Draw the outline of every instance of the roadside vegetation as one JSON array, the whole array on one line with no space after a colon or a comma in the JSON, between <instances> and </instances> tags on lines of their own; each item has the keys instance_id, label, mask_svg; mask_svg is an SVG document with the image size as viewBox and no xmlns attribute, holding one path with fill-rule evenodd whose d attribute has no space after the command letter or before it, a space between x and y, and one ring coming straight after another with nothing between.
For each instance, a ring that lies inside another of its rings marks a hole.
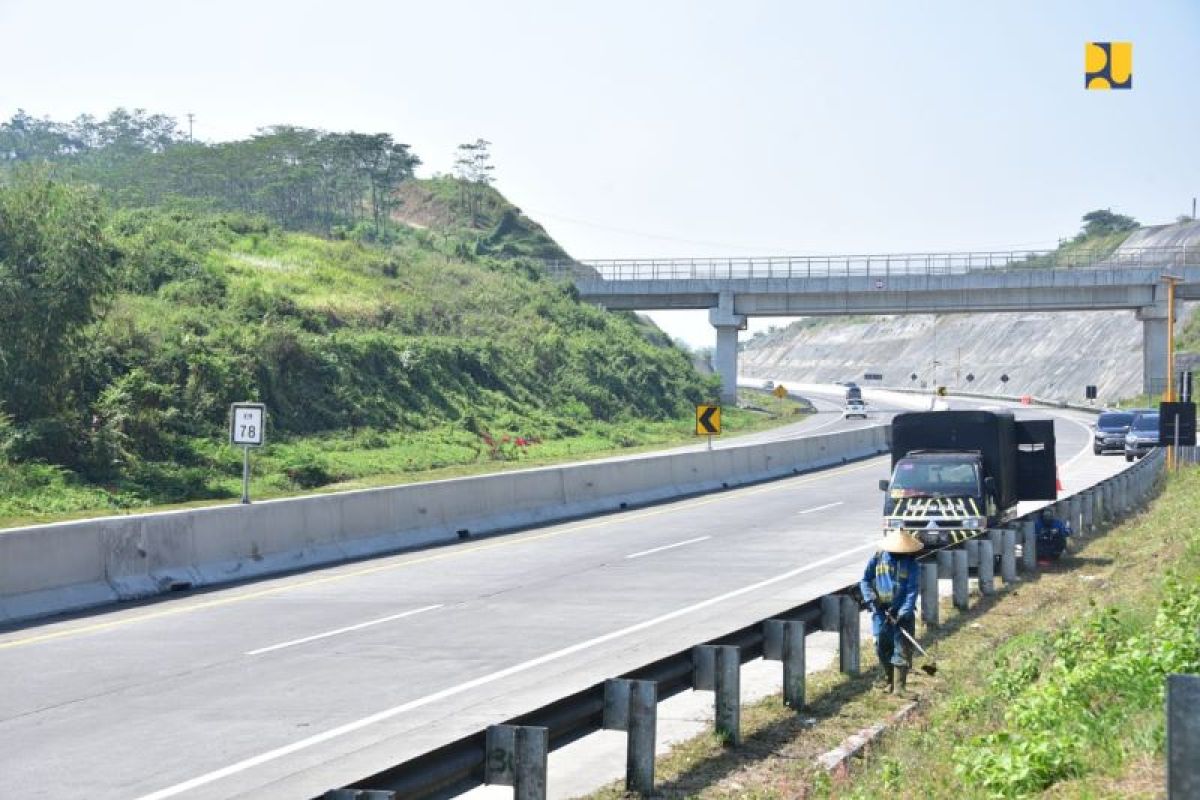
<instances>
[{"instance_id":1,"label":"roadside vegetation","mask_svg":"<svg viewBox=\"0 0 1200 800\"><path fill-rule=\"evenodd\" d=\"M57 123L20 114L0 126L0 427L0 526L238 497L242 457L226 443L229 403L251 399L268 405L268 446L254 454L253 492L258 497L449 476L692 441L693 405L715 399L719 384L694 370L689 353L633 313L610 313L578 302L571 287L546 279L536 259L566 256L543 230L491 188L486 141L460 147L458 177L411 178L416 157L387 137L274 128L245 141L209 145L187 141L170 118L120 110L106 118ZM726 410L726 431L735 433L774 423L768 415Z\"/></svg>"},{"instance_id":2,"label":"roadside vegetation","mask_svg":"<svg viewBox=\"0 0 1200 800\"><path fill-rule=\"evenodd\" d=\"M662 760L659 774L664 797L745 798L873 798L889 796L935 800L1045 796L1059 799L1164 797L1165 675L1200 672L1200 469L1189 467L1169 479L1165 492L1148 509L1103 536L1075 543L1061 561L1041 571L1039 579L986 602L975 596L972 610L961 614L944 602L940 628L919 631L919 637L936 655L940 671L935 679L914 670L909 680L921 699L915 714L893 728L846 777L832 777L814 764L815 758L866 726L885 720L905 703L871 689L871 675L850 680L829 669L810 677L810 706L798 715L785 708L777 695L745 711L746 747L727 751L714 736L702 736L680 746ZM617 786L595 793L592 798L622 797ZM865 645L864 664L875 664Z\"/></svg>"}]
</instances>

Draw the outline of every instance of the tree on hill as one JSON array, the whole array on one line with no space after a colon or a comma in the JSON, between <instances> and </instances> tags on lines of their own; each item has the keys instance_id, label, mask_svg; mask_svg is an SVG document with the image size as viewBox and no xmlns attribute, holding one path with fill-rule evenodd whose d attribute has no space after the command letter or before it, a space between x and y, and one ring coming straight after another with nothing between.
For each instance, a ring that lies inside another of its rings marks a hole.
<instances>
[{"instance_id":1,"label":"tree on hill","mask_svg":"<svg viewBox=\"0 0 1200 800\"><path fill-rule=\"evenodd\" d=\"M114 287L116 254L103 235L103 214L96 194L85 188L58 183L41 172L21 176L13 185L0 187L0 307L5 311L0 316L0 408L21 423L51 417L67 407L72 390L68 380L73 349L85 327L93 321Z\"/></svg>"},{"instance_id":2,"label":"tree on hill","mask_svg":"<svg viewBox=\"0 0 1200 800\"><path fill-rule=\"evenodd\" d=\"M1087 213L1082 218L1083 226L1080 233L1081 238L1088 238L1136 230L1141 225L1132 217L1112 212L1111 209L1098 209Z\"/></svg>"},{"instance_id":3,"label":"tree on hill","mask_svg":"<svg viewBox=\"0 0 1200 800\"><path fill-rule=\"evenodd\" d=\"M478 137L473 143L465 143L458 146L458 154L454 166L454 174L461 181L462 193L461 198L465 212L470 214L473 224L478 224L484 187L490 186L494 179L492 174L495 167L490 163L491 156L489 149L491 142Z\"/></svg>"},{"instance_id":4,"label":"tree on hill","mask_svg":"<svg viewBox=\"0 0 1200 800\"><path fill-rule=\"evenodd\" d=\"M338 133L285 125L264 128L249 139L211 144L190 142L180 131L174 117L118 108L101 120L85 114L65 123L35 118L22 110L0 126L0 168L33 163L48 163L60 176L96 185L119 204L141 206L182 200L219 210L265 215L285 228L332 233L335 227L371 222L378 232L395 203L396 188L411 177L421 160L389 134Z\"/></svg>"}]
</instances>

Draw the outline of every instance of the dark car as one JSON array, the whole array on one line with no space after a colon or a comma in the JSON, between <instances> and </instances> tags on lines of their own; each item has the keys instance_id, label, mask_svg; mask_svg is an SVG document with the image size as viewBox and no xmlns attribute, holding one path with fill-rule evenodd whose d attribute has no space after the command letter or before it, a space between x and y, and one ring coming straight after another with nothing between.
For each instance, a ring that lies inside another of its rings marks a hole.
<instances>
[{"instance_id":1,"label":"dark car","mask_svg":"<svg viewBox=\"0 0 1200 800\"><path fill-rule=\"evenodd\" d=\"M1131 461L1145 455L1152 449L1159 445L1159 414L1156 410L1152 412L1140 412L1134 415L1130 428L1125 438L1124 450L1126 460Z\"/></svg>"},{"instance_id":2,"label":"dark car","mask_svg":"<svg viewBox=\"0 0 1200 800\"><path fill-rule=\"evenodd\" d=\"M1100 414L1094 428L1094 435L1093 452L1098 455L1108 451L1120 452L1124 450L1125 438L1133 419L1134 413L1130 411L1113 411Z\"/></svg>"}]
</instances>

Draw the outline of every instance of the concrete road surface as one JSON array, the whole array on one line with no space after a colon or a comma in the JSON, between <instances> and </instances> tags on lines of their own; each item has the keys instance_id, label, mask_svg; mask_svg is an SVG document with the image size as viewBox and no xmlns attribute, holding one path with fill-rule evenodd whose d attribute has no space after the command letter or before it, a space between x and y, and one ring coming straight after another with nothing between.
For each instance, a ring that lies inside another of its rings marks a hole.
<instances>
[{"instance_id":1,"label":"concrete road surface","mask_svg":"<svg viewBox=\"0 0 1200 800\"><path fill-rule=\"evenodd\" d=\"M452 739L844 585L855 577L879 535L879 479L888 475L885 457L811 474L518 533L169 598L15 629L0 634L0 780L4 796L27 798L308 797L389 766ZM1054 412L1064 477L1107 474L1125 465L1122 459L1092 457L1084 414ZM901 409L914 398L868 393L875 407ZM888 411L871 420L831 422L829 427L880 423Z\"/></svg>"}]
</instances>

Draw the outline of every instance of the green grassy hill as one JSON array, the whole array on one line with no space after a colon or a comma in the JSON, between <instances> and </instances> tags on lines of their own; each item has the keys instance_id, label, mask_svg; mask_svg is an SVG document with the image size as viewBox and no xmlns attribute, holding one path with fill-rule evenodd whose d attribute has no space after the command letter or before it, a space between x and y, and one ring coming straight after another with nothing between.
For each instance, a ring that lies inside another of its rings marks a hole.
<instances>
[{"instance_id":1,"label":"green grassy hill","mask_svg":"<svg viewBox=\"0 0 1200 800\"><path fill-rule=\"evenodd\" d=\"M576 301L571 288L545 280L532 258L563 253L543 231L488 187L465 187L483 194L475 213L463 218L455 180L412 181L394 214L402 224L336 230L331 238L286 229L257 217L171 205L125 209L40 173L10 173L0 199L33 219L61 219L63 227L46 231L38 258L50 259L70 235L72 214L52 209L54 193L65 190L101 217L96 247L112 262L113 279L86 325L69 340L62 367L42 376L45 409L0 392L0 520L23 521L58 515L235 496L240 489L240 454L225 444L228 407L235 400L260 400L268 405L270 446L255 456L255 492L275 495L333 484L506 462L522 463L677 439L687 430L694 403L710 399L717 390L659 330L628 313L608 313ZM16 252L21 226L14 221L10 241L0 229L0 285L25 279ZM0 387L18 383L13 365L0 341ZM429 225L406 220L419 198Z\"/></svg>"}]
</instances>

